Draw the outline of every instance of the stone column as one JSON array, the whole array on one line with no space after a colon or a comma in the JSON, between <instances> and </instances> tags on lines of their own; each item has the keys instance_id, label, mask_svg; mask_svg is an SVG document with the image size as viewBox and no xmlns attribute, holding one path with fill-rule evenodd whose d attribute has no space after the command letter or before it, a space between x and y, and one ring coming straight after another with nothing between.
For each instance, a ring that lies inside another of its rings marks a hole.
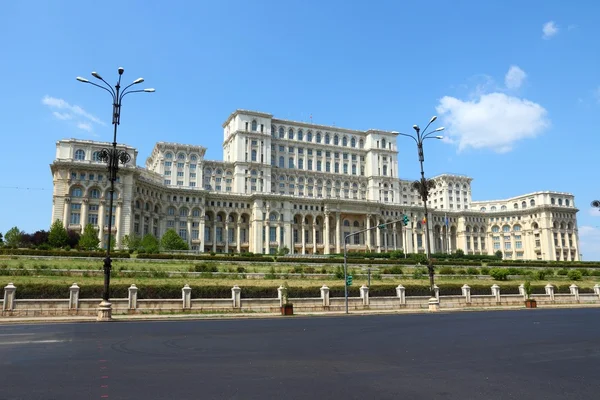
<instances>
[{"instance_id":1,"label":"stone column","mask_svg":"<svg viewBox=\"0 0 600 400\"><path fill-rule=\"evenodd\" d=\"M182 296L183 308L184 310L189 309L191 309L191 289L188 284L185 284L183 288L182 289Z\"/></svg>"},{"instance_id":2,"label":"stone column","mask_svg":"<svg viewBox=\"0 0 600 400\"><path fill-rule=\"evenodd\" d=\"M281 223L278 223L277 227L276 228L276 241L278 245L278 248L281 249L285 246L285 242L281 240L283 226L282 228Z\"/></svg>"},{"instance_id":3,"label":"stone column","mask_svg":"<svg viewBox=\"0 0 600 400\"><path fill-rule=\"evenodd\" d=\"M225 233L224 231L225 237L225 253L228 253L229 251L229 224L227 221L225 224Z\"/></svg>"},{"instance_id":4,"label":"stone column","mask_svg":"<svg viewBox=\"0 0 600 400\"><path fill-rule=\"evenodd\" d=\"M71 199L69 198L65 198L64 200L63 219L63 224L67 229L70 223L69 214Z\"/></svg>"},{"instance_id":5,"label":"stone column","mask_svg":"<svg viewBox=\"0 0 600 400\"><path fill-rule=\"evenodd\" d=\"M368 247L369 251L372 251L372 244L371 235L372 231L371 230L367 230L366 233L366 246ZM371 216L372 215L368 214L366 216L366 229L370 229L371 227Z\"/></svg>"},{"instance_id":6,"label":"stone column","mask_svg":"<svg viewBox=\"0 0 600 400\"><path fill-rule=\"evenodd\" d=\"M313 254L315 254L317 253L317 249L316 232L316 228L317 226L315 221L313 219L312 230L312 234L313 250Z\"/></svg>"},{"instance_id":7,"label":"stone column","mask_svg":"<svg viewBox=\"0 0 600 400\"><path fill-rule=\"evenodd\" d=\"M105 244L105 236L104 229L106 201L105 200L101 200L100 202L98 218L98 225L99 231L98 229L99 238L100 242L99 243L100 248L104 248Z\"/></svg>"},{"instance_id":8,"label":"stone column","mask_svg":"<svg viewBox=\"0 0 600 400\"><path fill-rule=\"evenodd\" d=\"M213 223L213 227L212 243L213 243L212 247L212 251L216 253L217 233L216 235L217 229L216 214Z\"/></svg>"},{"instance_id":9,"label":"stone column","mask_svg":"<svg viewBox=\"0 0 600 400\"><path fill-rule=\"evenodd\" d=\"M120 248L121 242L122 225L121 218L122 211L123 205L122 200L117 202L115 217L116 219L113 227L114 233L115 240L115 244L117 248ZM143 231L143 226L144 222L143 220L141 221L142 227L142 233Z\"/></svg>"},{"instance_id":10,"label":"stone column","mask_svg":"<svg viewBox=\"0 0 600 400\"><path fill-rule=\"evenodd\" d=\"M137 303L138 289L135 284L132 284L128 289L128 307L131 311L137 309Z\"/></svg>"},{"instance_id":11,"label":"stone column","mask_svg":"<svg viewBox=\"0 0 600 400\"><path fill-rule=\"evenodd\" d=\"M377 253L381 253L381 231L378 227L376 230L375 228L376 236L377 234L376 239ZM378 222L380 221L376 221L376 224L380 223Z\"/></svg>"},{"instance_id":12,"label":"stone column","mask_svg":"<svg viewBox=\"0 0 600 400\"><path fill-rule=\"evenodd\" d=\"M264 254L269 254L270 252L270 225L268 220L265 220L263 224L264 228L264 236L265 234L264 243Z\"/></svg>"},{"instance_id":13,"label":"stone column","mask_svg":"<svg viewBox=\"0 0 600 400\"><path fill-rule=\"evenodd\" d=\"M397 228L396 223L393 223L393 243L394 251L398 250L397 249Z\"/></svg>"},{"instance_id":14,"label":"stone column","mask_svg":"<svg viewBox=\"0 0 600 400\"><path fill-rule=\"evenodd\" d=\"M324 234L323 232L324 239L324 254L330 254L330 220L329 222L330 212L328 211L325 214Z\"/></svg>"},{"instance_id":15,"label":"stone column","mask_svg":"<svg viewBox=\"0 0 600 400\"><path fill-rule=\"evenodd\" d=\"M302 217L301 234L301 235L302 253L303 255L306 254L306 248L305 233L306 225L305 227L304 217Z\"/></svg>"},{"instance_id":16,"label":"stone column","mask_svg":"<svg viewBox=\"0 0 600 400\"><path fill-rule=\"evenodd\" d=\"M325 307L329 307L330 303L330 289L325 285L323 285L320 290L321 292L321 297L323 301L323 306Z\"/></svg>"},{"instance_id":17,"label":"stone column","mask_svg":"<svg viewBox=\"0 0 600 400\"><path fill-rule=\"evenodd\" d=\"M205 218L201 212L201 217L199 225L199 231L200 247L200 251L204 253L205 251L205 245L206 241L205 238Z\"/></svg>"},{"instance_id":18,"label":"stone column","mask_svg":"<svg viewBox=\"0 0 600 400\"><path fill-rule=\"evenodd\" d=\"M3 307L3 311L10 311L14 310L15 302L16 288L13 283L9 283L8 285L4 287Z\"/></svg>"},{"instance_id":19,"label":"stone column","mask_svg":"<svg viewBox=\"0 0 600 400\"><path fill-rule=\"evenodd\" d=\"M400 305L406 305L406 298L405 293L405 289L401 284L397 286L396 291L398 297L400 302Z\"/></svg>"},{"instance_id":20,"label":"stone column","mask_svg":"<svg viewBox=\"0 0 600 400\"><path fill-rule=\"evenodd\" d=\"M337 212L336 215L336 235L335 239L336 251L337 254L341 253L340 239L341 235L341 213Z\"/></svg>"},{"instance_id":21,"label":"stone column","mask_svg":"<svg viewBox=\"0 0 600 400\"><path fill-rule=\"evenodd\" d=\"M81 233L83 234L84 229L87 224L88 214L88 202L89 202L87 198L86 198L82 200L81 219Z\"/></svg>"},{"instance_id":22,"label":"stone column","mask_svg":"<svg viewBox=\"0 0 600 400\"><path fill-rule=\"evenodd\" d=\"M241 308L241 289L238 285L234 285L232 289L232 294L233 308Z\"/></svg>"},{"instance_id":23,"label":"stone column","mask_svg":"<svg viewBox=\"0 0 600 400\"><path fill-rule=\"evenodd\" d=\"M241 231L242 227L241 223L242 219L240 215L238 218L238 222L236 230L236 247L237 253L241 253Z\"/></svg>"},{"instance_id":24,"label":"stone column","mask_svg":"<svg viewBox=\"0 0 600 400\"><path fill-rule=\"evenodd\" d=\"M73 283L73 284L69 289L69 310L77 310L78 308L79 295L80 287L76 284L78 283Z\"/></svg>"}]
</instances>

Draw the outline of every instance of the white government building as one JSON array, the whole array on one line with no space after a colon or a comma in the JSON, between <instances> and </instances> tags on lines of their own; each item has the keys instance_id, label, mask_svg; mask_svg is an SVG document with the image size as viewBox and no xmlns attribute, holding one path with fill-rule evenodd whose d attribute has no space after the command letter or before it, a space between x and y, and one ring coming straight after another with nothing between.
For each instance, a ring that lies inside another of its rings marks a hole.
<instances>
[{"instance_id":1,"label":"white government building","mask_svg":"<svg viewBox=\"0 0 600 400\"><path fill-rule=\"evenodd\" d=\"M363 131L278 119L267 113L237 110L224 121L223 161L204 160L206 148L201 146L162 142L156 144L144 168L137 166L137 149L124 145L118 145L131 155L131 161L120 169L115 191L113 231L119 247L125 235L149 233L159 237L171 227L196 251L273 253L286 246L294 254L329 254L342 252L344 235L386 222L399 222L349 238L348 250L354 252L403 250L425 253L423 204L409 181L398 178L397 133L372 129ZM438 186L429 193L431 252L448 253L461 248L466 254L492 254L501 249L505 259L554 260L580 260L574 195L567 193L543 191L495 201L472 201L471 177L445 174L435 177ZM88 222L99 227L101 246L107 244L109 185L105 164L98 159L99 151L111 143L71 139L57 141L56 158L51 165L54 186L52 220L61 219L68 229L81 231ZM412 157L416 149L407 140L405 154ZM401 221L404 213L411 219L406 227Z\"/></svg>"}]
</instances>

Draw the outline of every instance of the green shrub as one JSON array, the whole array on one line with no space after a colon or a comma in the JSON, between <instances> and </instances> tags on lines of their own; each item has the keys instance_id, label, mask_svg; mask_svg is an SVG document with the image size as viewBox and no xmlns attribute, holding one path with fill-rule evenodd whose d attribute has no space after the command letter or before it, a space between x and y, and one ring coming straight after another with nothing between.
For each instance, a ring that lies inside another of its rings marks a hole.
<instances>
[{"instance_id":1,"label":"green shrub","mask_svg":"<svg viewBox=\"0 0 600 400\"><path fill-rule=\"evenodd\" d=\"M577 271L581 272L582 276L590 276L590 271L588 269L584 268L578 268Z\"/></svg>"},{"instance_id":2,"label":"green shrub","mask_svg":"<svg viewBox=\"0 0 600 400\"><path fill-rule=\"evenodd\" d=\"M491 268L486 267L482 267L480 270L482 275L489 275L490 269Z\"/></svg>"},{"instance_id":3,"label":"green shrub","mask_svg":"<svg viewBox=\"0 0 600 400\"><path fill-rule=\"evenodd\" d=\"M195 267L195 272L218 272L218 270L217 266L213 264L203 263L201 264L197 264Z\"/></svg>"},{"instance_id":4,"label":"green shrub","mask_svg":"<svg viewBox=\"0 0 600 400\"><path fill-rule=\"evenodd\" d=\"M479 270L477 268L473 267L468 267L467 270L467 274L470 275L479 275Z\"/></svg>"},{"instance_id":5,"label":"green shrub","mask_svg":"<svg viewBox=\"0 0 600 400\"><path fill-rule=\"evenodd\" d=\"M439 269L438 274L443 275L453 275L455 272L453 268L448 266L444 266Z\"/></svg>"},{"instance_id":6,"label":"green shrub","mask_svg":"<svg viewBox=\"0 0 600 400\"><path fill-rule=\"evenodd\" d=\"M565 268L562 268L560 269L555 273L559 276L567 276L567 275L569 272L569 270Z\"/></svg>"},{"instance_id":7,"label":"green shrub","mask_svg":"<svg viewBox=\"0 0 600 400\"><path fill-rule=\"evenodd\" d=\"M420 279L424 278L427 274L427 270L426 268L418 267L414 269L412 276L413 279Z\"/></svg>"},{"instance_id":8,"label":"green shrub","mask_svg":"<svg viewBox=\"0 0 600 400\"><path fill-rule=\"evenodd\" d=\"M581 271L577 270L570 270L567 275L567 276L570 280L577 281L581 280L582 279L582 275Z\"/></svg>"},{"instance_id":9,"label":"green shrub","mask_svg":"<svg viewBox=\"0 0 600 400\"><path fill-rule=\"evenodd\" d=\"M490 270L490 274L494 280L501 281L507 281L510 274L508 269L502 268L494 268Z\"/></svg>"}]
</instances>

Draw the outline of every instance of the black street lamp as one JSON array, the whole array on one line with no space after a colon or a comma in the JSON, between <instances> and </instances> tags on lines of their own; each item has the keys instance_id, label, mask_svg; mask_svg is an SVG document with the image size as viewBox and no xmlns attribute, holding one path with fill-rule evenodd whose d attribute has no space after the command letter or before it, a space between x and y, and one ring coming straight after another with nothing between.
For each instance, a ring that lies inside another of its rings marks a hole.
<instances>
[{"instance_id":1,"label":"black street lamp","mask_svg":"<svg viewBox=\"0 0 600 400\"><path fill-rule=\"evenodd\" d=\"M110 275L112 267L112 261L110 255L111 250L112 230L113 205L114 195L114 184L117 179L117 174L119 167L119 162L124 165L130 161L131 157L126 151L117 149L117 129L120 122L120 116L122 100L126 94L133 93L146 92L150 93L156 90L152 88L137 90L127 90L132 86L144 82L144 78L138 78L121 91L121 78L125 68L118 67L118 81L114 88L109 84L95 71L90 74L105 85L94 83L82 77L75 78L81 82L90 84L106 91L111 95L113 102L113 110L112 123L114 126L114 131L112 147L102 149L99 154L100 160L107 163L108 174L108 178L110 182L110 191L108 225L108 238L106 254L103 267L104 271L104 285L102 299L98 312L98 321L110 320L112 316L110 297Z\"/></svg>"},{"instance_id":2,"label":"black street lamp","mask_svg":"<svg viewBox=\"0 0 600 400\"><path fill-rule=\"evenodd\" d=\"M443 136L433 135L436 133L444 130L443 127L427 132L427 130L432 123L437 119L437 116L433 116L425 128L422 133L418 125L414 125L413 128L416 132L415 136L397 132L399 135L412 138L417 144L420 169L421 179L413 182L412 187L419 193L424 204L425 222L426 248L427 265L430 279L430 289L432 301L435 297L434 282L434 267L431 260L431 252L429 232L429 220L427 203L429 191L435 187L435 181L431 179L426 179L425 177L423 165L424 160L423 143L425 139L443 139ZM430 301L430 309L431 307L431 299Z\"/></svg>"}]
</instances>

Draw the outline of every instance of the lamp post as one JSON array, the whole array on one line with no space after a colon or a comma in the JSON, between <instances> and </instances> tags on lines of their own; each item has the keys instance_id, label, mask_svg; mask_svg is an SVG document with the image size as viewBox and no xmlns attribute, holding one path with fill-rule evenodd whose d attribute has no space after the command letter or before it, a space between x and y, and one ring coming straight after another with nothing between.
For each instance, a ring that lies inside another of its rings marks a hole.
<instances>
[{"instance_id":1,"label":"lamp post","mask_svg":"<svg viewBox=\"0 0 600 400\"><path fill-rule=\"evenodd\" d=\"M435 186L435 180L430 180L425 178L423 165L424 159L423 142L428 139L443 139L443 136L433 134L444 130L444 126L431 131L427 132L428 127L437 119L437 116L433 116L427 125L422 131L418 125L412 126L416 133L412 135L396 132L400 135L412 138L417 143L421 179L413 182L412 187L418 191L424 204L425 222L426 248L427 265L430 279L430 288L431 298L429 302L430 310L436 310L440 304L435 297L434 284L434 267L431 260L431 250L429 232L429 221L427 204L429 191Z\"/></svg>"},{"instance_id":2,"label":"lamp post","mask_svg":"<svg viewBox=\"0 0 600 400\"><path fill-rule=\"evenodd\" d=\"M347 262L347 247L348 239L353 236L358 235L365 232L376 229L383 229L388 225L393 224L399 222L403 222L400 220L398 221L394 221L377 225L376 226L353 232L349 234L344 236L344 272L345 294L345 313L347 314L349 313L348 304L348 283ZM370 280L369 283L370 286Z\"/></svg>"},{"instance_id":3,"label":"lamp post","mask_svg":"<svg viewBox=\"0 0 600 400\"><path fill-rule=\"evenodd\" d=\"M112 230L113 205L114 197L114 184L117 179L117 174L119 167L119 163L124 165L131 160L131 157L125 150L117 149L117 129L120 122L120 118L121 106L124 96L130 93L136 93L143 92L150 93L156 90L152 88L137 90L126 90L135 85L144 82L144 78L139 78L121 90L121 78L125 68L118 67L118 80L114 88L109 84L95 71L90 74L104 84L97 84L81 77L75 78L80 82L90 84L106 91L111 95L113 103L113 109L112 122L114 129L112 147L102 149L99 154L99 159L107 164L108 174L108 178L110 182L110 191L108 225L108 239L103 267L104 273L104 286L103 290L102 301L99 306L97 321L106 321L111 320L112 314L110 299L110 276L112 265L112 261L110 255L111 250Z\"/></svg>"}]
</instances>

